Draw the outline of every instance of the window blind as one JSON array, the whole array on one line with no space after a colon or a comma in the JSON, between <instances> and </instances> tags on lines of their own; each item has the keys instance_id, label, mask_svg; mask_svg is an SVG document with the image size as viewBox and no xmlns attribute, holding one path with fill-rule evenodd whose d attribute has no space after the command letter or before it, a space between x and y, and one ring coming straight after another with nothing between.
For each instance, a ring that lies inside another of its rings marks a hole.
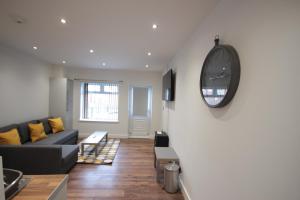
<instances>
[{"instance_id":1,"label":"window blind","mask_svg":"<svg viewBox=\"0 0 300 200\"><path fill-rule=\"evenodd\" d=\"M118 121L118 107L119 87L119 83L103 82L81 82L81 119L86 120L105 121L109 121L114 122Z\"/></svg>"}]
</instances>

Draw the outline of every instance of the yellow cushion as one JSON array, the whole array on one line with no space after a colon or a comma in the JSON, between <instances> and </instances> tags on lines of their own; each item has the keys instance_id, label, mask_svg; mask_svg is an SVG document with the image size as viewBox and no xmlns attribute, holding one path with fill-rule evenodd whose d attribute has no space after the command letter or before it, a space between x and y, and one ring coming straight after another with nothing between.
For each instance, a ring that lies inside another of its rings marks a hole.
<instances>
[{"instance_id":1,"label":"yellow cushion","mask_svg":"<svg viewBox=\"0 0 300 200\"><path fill-rule=\"evenodd\" d=\"M21 144L20 139L20 137L17 129L16 128L9 131L2 133L0 133L0 144L14 144L18 145Z\"/></svg>"},{"instance_id":2,"label":"yellow cushion","mask_svg":"<svg viewBox=\"0 0 300 200\"><path fill-rule=\"evenodd\" d=\"M64 126L63 122L61 118L55 118L51 119L48 119L50 125L52 129L53 134L54 133L57 133L63 131L64 131Z\"/></svg>"},{"instance_id":3,"label":"yellow cushion","mask_svg":"<svg viewBox=\"0 0 300 200\"><path fill-rule=\"evenodd\" d=\"M35 141L41 140L47 137L46 133L45 133L43 124L41 123L37 124L33 124L29 123L28 125L30 133L31 141L33 142L37 142Z\"/></svg>"}]
</instances>

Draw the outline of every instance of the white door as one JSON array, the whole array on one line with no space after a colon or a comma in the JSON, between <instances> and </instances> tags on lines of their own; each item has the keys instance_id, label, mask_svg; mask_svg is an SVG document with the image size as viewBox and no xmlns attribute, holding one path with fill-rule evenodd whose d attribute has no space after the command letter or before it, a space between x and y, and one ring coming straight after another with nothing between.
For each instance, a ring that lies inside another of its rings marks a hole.
<instances>
[{"instance_id":1,"label":"white door","mask_svg":"<svg viewBox=\"0 0 300 200\"><path fill-rule=\"evenodd\" d=\"M129 133L131 137L144 137L149 135L150 126L152 113L152 88L150 87L140 87L132 86L134 87L130 87L129 94Z\"/></svg>"}]
</instances>

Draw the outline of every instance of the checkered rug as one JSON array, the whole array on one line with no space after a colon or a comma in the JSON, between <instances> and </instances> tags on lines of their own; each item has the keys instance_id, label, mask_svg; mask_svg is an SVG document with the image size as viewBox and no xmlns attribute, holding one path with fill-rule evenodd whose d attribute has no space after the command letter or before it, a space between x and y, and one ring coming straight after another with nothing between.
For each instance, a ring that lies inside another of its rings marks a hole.
<instances>
[{"instance_id":1,"label":"checkered rug","mask_svg":"<svg viewBox=\"0 0 300 200\"><path fill-rule=\"evenodd\" d=\"M78 158L77 163L94 164L102 165L103 164L112 164L113 161L117 152L118 148L120 144L120 140L118 139L114 139L110 138L106 144L101 144L98 148L98 155L99 156L95 157L95 146L93 145L85 145L84 148L84 155L81 155L81 148L80 151L78 154Z\"/></svg>"}]
</instances>

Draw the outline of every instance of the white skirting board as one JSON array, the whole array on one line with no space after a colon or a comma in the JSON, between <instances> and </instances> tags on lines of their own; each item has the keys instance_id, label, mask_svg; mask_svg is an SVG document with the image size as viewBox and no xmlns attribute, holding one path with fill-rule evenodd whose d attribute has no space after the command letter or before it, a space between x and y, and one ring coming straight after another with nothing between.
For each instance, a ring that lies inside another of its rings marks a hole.
<instances>
[{"instance_id":1,"label":"white skirting board","mask_svg":"<svg viewBox=\"0 0 300 200\"><path fill-rule=\"evenodd\" d=\"M122 139L135 138L141 138L150 139L154 139L154 135L144 136L134 136L119 134L114 134L108 133L108 136L111 138L118 138ZM85 138L89 136L90 135L92 134L90 133L79 133L79 138Z\"/></svg>"},{"instance_id":2,"label":"white skirting board","mask_svg":"<svg viewBox=\"0 0 300 200\"><path fill-rule=\"evenodd\" d=\"M182 193L185 200L191 200L191 199L187 191L185 186L184 185L183 181L181 177L179 177L179 185L181 192Z\"/></svg>"},{"instance_id":3,"label":"white skirting board","mask_svg":"<svg viewBox=\"0 0 300 200\"><path fill-rule=\"evenodd\" d=\"M128 135L116 134L114 134L108 133L108 137L110 138L114 138L127 139L128 137Z\"/></svg>"},{"instance_id":4,"label":"white skirting board","mask_svg":"<svg viewBox=\"0 0 300 200\"><path fill-rule=\"evenodd\" d=\"M114 134L108 133L108 137L111 138L116 138L127 139L128 137L128 135ZM80 132L79 134L79 138L85 138L92 134L93 133L84 133Z\"/></svg>"},{"instance_id":5,"label":"white skirting board","mask_svg":"<svg viewBox=\"0 0 300 200\"><path fill-rule=\"evenodd\" d=\"M129 138L133 138L140 139L154 139L154 135L141 136L129 135L128 139Z\"/></svg>"}]
</instances>

